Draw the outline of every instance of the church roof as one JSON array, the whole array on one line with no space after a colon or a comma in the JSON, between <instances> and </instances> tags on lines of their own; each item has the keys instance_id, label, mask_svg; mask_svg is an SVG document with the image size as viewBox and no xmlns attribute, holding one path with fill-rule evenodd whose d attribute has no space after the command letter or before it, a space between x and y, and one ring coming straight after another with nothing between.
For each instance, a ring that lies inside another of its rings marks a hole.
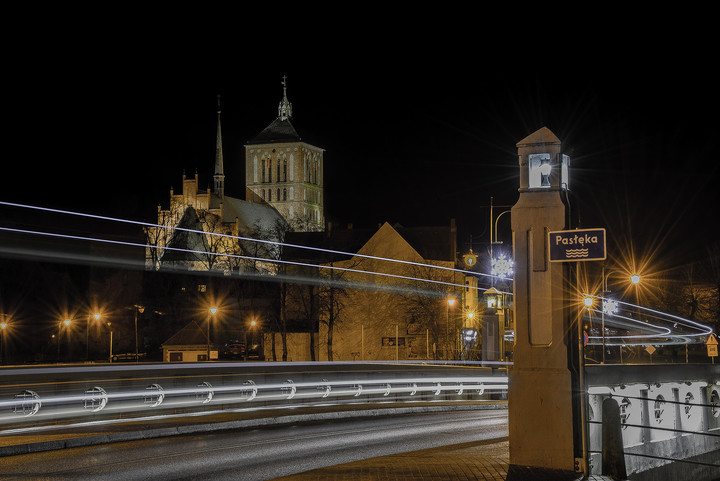
<instances>
[{"instance_id":1,"label":"church roof","mask_svg":"<svg viewBox=\"0 0 720 481\"><path fill-rule=\"evenodd\" d=\"M200 327L196 321L191 321L190 323L181 329L162 344L162 346L176 346L199 345L203 345L207 343L207 336L204 330Z\"/></svg>"},{"instance_id":2,"label":"church roof","mask_svg":"<svg viewBox=\"0 0 720 481\"><path fill-rule=\"evenodd\" d=\"M268 126L255 137L246 143L251 144L280 143L287 142L298 142L302 140L288 118L282 119L278 117Z\"/></svg>"},{"instance_id":3,"label":"church roof","mask_svg":"<svg viewBox=\"0 0 720 481\"><path fill-rule=\"evenodd\" d=\"M287 228L287 222L279 212L275 208L268 204L255 203L228 196L224 196L222 200L223 204L223 222L234 223L237 217L241 230L245 226L252 230L272 231L278 229L278 227Z\"/></svg>"},{"instance_id":4,"label":"church roof","mask_svg":"<svg viewBox=\"0 0 720 481\"><path fill-rule=\"evenodd\" d=\"M161 259L162 263L181 261L188 262L200 261L204 260L199 253L206 250L203 243L202 234L195 231L202 231L203 229L196 211L193 207L188 207L183 214L181 219L176 227L181 229L175 229L171 238L169 241Z\"/></svg>"}]
</instances>

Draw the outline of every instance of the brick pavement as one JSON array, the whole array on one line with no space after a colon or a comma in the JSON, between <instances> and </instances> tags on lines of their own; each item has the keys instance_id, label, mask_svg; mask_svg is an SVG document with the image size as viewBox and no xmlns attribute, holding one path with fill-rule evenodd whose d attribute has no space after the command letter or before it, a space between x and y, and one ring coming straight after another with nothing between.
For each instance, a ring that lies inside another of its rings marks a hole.
<instances>
[{"instance_id":1,"label":"brick pavement","mask_svg":"<svg viewBox=\"0 0 720 481\"><path fill-rule=\"evenodd\" d=\"M505 481L508 469L508 440L499 441L494 440L469 443L448 447L443 447L379 457L310 471L290 476L278 478L278 481L362 481L381 480L385 481L400 480L474 480Z\"/></svg>"},{"instance_id":2,"label":"brick pavement","mask_svg":"<svg viewBox=\"0 0 720 481\"><path fill-rule=\"evenodd\" d=\"M568 481L583 480L582 474L533 469L509 465L509 446L507 438L503 440L482 441L385 456L343 464L278 478L274 481L510 481ZM610 481L609 477L591 476L585 481Z\"/></svg>"}]
</instances>

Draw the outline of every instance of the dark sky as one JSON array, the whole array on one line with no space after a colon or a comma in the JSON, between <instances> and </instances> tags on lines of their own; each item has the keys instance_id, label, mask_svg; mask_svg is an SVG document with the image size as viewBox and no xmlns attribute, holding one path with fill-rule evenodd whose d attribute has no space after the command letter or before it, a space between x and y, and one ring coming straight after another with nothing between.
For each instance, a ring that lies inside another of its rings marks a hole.
<instances>
[{"instance_id":1,"label":"dark sky","mask_svg":"<svg viewBox=\"0 0 720 481\"><path fill-rule=\"evenodd\" d=\"M518 172L516 143L545 125L561 139L572 158L571 187L582 227L607 227L611 248L652 252L668 266L703 256L717 229L718 209L717 114L720 104L708 48L696 44L691 53L670 41L642 51L599 43L579 53L540 53L537 47L499 51L455 44L451 52L437 45L408 43L401 39L375 47L359 42L337 48L307 49L285 44L288 55L262 42L215 50L211 39L201 45L163 40L139 45L100 38L94 46L78 37L56 39L27 55L10 56L11 87L5 91L6 142L15 146L14 154L3 159L2 200L153 221L158 202L167 207L170 186L180 189L183 169L190 175L198 169L202 187L210 185L214 159L217 94L222 95L222 117L227 193L240 197L244 192L244 144L276 118L283 74L288 76L288 96L293 106L293 123L304 140L325 149L326 216L336 222L370 226L386 221L415 225L440 225L456 218L465 243L472 234L474 242L489 240L487 205L511 205L517 200ZM500 222L500 237L508 240L509 224Z\"/></svg>"}]
</instances>

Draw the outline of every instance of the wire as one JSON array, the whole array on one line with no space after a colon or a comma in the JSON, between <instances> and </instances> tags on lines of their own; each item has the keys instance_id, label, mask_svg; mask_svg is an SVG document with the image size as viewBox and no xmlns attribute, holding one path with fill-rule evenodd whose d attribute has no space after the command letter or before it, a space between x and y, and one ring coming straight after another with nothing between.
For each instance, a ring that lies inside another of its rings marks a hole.
<instances>
[{"instance_id":1,"label":"wire","mask_svg":"<svg viewBox=\"0 0 720 481\"><path fill-rule=\"evenodd\" d=\"M300 245L249 237L235 236L228 234L216 233L179 227L173 227L119 218L104 216L36 206L0 201L0 205L36 210L67 215L71 215L107 221L125 223L147 227L151 227L163 229L169 229L233 239L301 249L311 250L333 254L337 254L398 263L426 267L432 267L436 269L447 270L472 275L479 275L489 277L493 277L502 280L512 280L512 279L485 273L469 271L442 266L430 265L417 262L386 258L362 254Z\"/></svg>"},{"instance_id":2,"label":"wire","mask_svg":"<svg viewBox=\"0 0 720 481\"><path fill-rule=\"evenodd\" d=\"M274 263L335 270L380 276L406 280L411 280L454 287L469 288L486 292L487 288L469 286L450 282L379 272L333 266L327 265L306 263L275 259L269 259L260 257L246 256L235 254L217 253L205 251L168 247L161 247L123 241L70 235L4 227L0 227L0 230L18 233L38 235L60 238L123 245L137 247L145 247L197 254L221 256L254 261L262 261ZM422 264L427 267L431 267L430 266Z\"/></svg>"}]
</instances>

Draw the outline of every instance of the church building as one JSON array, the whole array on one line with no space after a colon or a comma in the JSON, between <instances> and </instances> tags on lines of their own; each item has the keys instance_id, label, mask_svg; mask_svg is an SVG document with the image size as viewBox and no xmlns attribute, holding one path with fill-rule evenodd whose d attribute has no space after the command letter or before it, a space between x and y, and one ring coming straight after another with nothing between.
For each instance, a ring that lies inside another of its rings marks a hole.
<instances>
[{"instance_id":1,"label":"church building","mask_svg":"<svg viewBox=\"0 0 720 481\"><path fill-rule=\"evenodd\" d=\"M245 157L247 193L247 201L260 203L264 202L276 208L296 232L324 231L325 227L323 207L323 149L303 142L290 121L292 117L292 106L287 97L287 84L283 78L283 97L278 108L278 117L253 139L247 143Z\"/></svg>"},{"instance_id":2,"label":"church building","mask_svg":"<svg viewBox=\"0 0 720 481\"><path fill-rule=\"evenodd\" d=\"M287 97L286 83L283 79L283 96L278 109L278 117L246 145L246 200L225 195L225 178L222 145L221 112L218 101L215 167L212 189L200 190L197 172L192 178L183 173L182 190L178 193L171 189L168 210L158 206L158 227L146 227L146 268L154 270L167 269L237 271L275 273L281 249L274 242L282 242L286 232L293 230L303 232L324 230L323 197L323 150L303 142L290 122L292 109Z\"/></svg>"}]
</instances>

